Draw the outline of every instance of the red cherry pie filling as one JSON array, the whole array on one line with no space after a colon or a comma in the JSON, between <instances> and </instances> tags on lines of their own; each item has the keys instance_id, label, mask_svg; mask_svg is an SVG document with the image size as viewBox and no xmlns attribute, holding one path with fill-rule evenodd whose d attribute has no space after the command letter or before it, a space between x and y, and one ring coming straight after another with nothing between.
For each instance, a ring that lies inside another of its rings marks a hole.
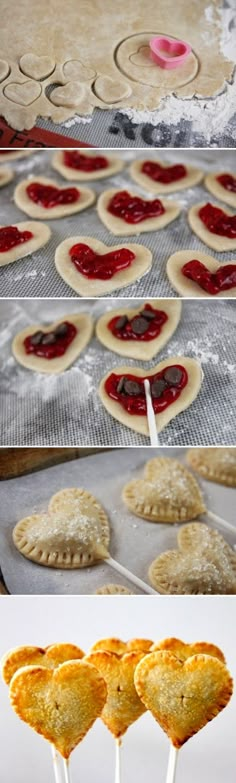
<instances>
[{"instance_id":1,"label":"red cherry pie filling","mask_svg":"<svg viewBox=\"0 0 236 783\"><path fill-rule=\"evenodd\" d=\"M28 241L33 238L32 232L28 231L21 231L15 226L9 226L0 228L0 252L8 252L13 248Z\"/></svg>"},{"instance_id":2,"label":"red cherry pie filling","mask_svg":"<svg viewBox=\"0 0 236 783\"><path fill-rule=\"evenodd\" d=\"M119 218L130 224L136 224L147 219L161 216L166 210L159 199L155 199L151 201L145 201L140 197L131 195L126 191L120 191L114 195L107 206L108 211L115 217Z\"/></svg>"},{"instance_id":3,"label":"red cherry pie filling","mask_svg":"<svg viewBox=\"0 0 236 783\"><path fill-rule=\"evenodd\" d=\"M216 179L224 189L233 193L236 193L236 177L233 176L229 174L221 174L223 175L219 175Z\"/></svg>"},{"instance_id":4,"label":"red cherry pie filling","mask_svg":"<svg viewBox=\"0 0 236 783\"><path fill-rule=\"evenodd\" d=\"M31 182L26 188L27 194L31 201L47 209L49 209L58 206L76 203L80 197L80 191L75 187L65 188L61 189L51 185L44 185L37 182Z\"/></svg>"},{"instance_id":5,"label":"red cherry pie filling","mask_svg":"<svg viewBox=\"0 0 236 783\"><path fill-rule=\"evenodd\" d=\"M155 309L148 303L139 313L129 320L128 316L125 315L117 316L110 320L107 325L108 328L116 338L127 341L141 341L143 342L155 339L160 333L164 324L169 319L166 313L160 310Z\"/></svg>"},{"instance_id":6,"label":"red cherry pie filling","mask_svg":"<svg viewBox=\"0 0 236 783\"><path fill-rule=\"evenodd\" d=\"M54 330L46 333L40 330L31 335L27 336L24 341L25 352L28 354L32 353L45 359L51 359L59 357L65 354L66 350L73 340L78 332L75 326L69 322L65 321L57 326Z\"/></svg>"},{"instance_id":7,"label":"red cherry pie filling","mask_svg":"<svg viewBox=\"0 0 236 783\"><path fill-rule=\"evenodd\" d=\"M112 373L105 382L105 388L106 392L110 398L120 403L127 412L132 415L146 415L147 411L144 384L145 377L137 377L131 374L123 376ZM177 400L188 381L188 375L184 367L180 365L171 365L162 370L151 377L149 377L151 394L153 407L156 415L163 412L167 407Z\"/></svg>"},{"instance_id":8,"label":"red cherry pie filling","mask_svg":"<svg viewBox=\"0 0 236 783\"><path fill-rule=\"evenodd\" d=\"M221 209L212 205L208 203L199 209L199 217L209 231L218 235L227 237L231 239L236 239L236 216L231 216L226 213Z\"/></svg>"},{"instance_id":9,"label":"red cherry pie filling","mask_svg":"<svg viewBox=\"0 0 236 783\"><path fill-rule=\"evenodd\" d=\"M211 273L203 263L197 260L193 260L188 262L182 267L181 271L184 276L198 284L201 288L211 295L215 295L223 291L236 287L236 264L229 264L218 269L215 273Z\"/></svg>"},{"instance_id":10,"label":"red cherry pie filling","mask_svg":"<svg viewBox=\"0 0 236 783\"><path fill-rule=\"evenodd\" d=\"M187 176L187 170L185 166L181 164L179 166L178 164L166 167L161 166L161 164L146 160L142 165L141 172L143 173L156 182L160 182L162 184L170 184L179 180Z\"/></svg>"},{"instance_id":11,"label":"red cherry pie filling","mask_svg":"<svg viewBox=\"0 0 236 783\"><path fill-rule=\"evenodd\" d=\"M81 274L90 279L96 279L107 280L113 277L118 272L129 267L135 258L135 254L131 251L129 249L123 248L100 255L98 254L86 244L78 243L70 249L69 254L72 262Z\"/></svg>"},{"instance_id":12,"label":"red cherry pie filling","mask_svg":"<svg viewBox=\"0 0 236 783\"><path fill-rule=\"evenodd\" d=\"M78 151L64 151L63 156L63 161L64 165L70 168L77 170L82 171L86 173L95 172L106 168L110 165L108 159L104 156L99 155L95 156L90 156L85 154Z\"/></svg>"}]
</instances>

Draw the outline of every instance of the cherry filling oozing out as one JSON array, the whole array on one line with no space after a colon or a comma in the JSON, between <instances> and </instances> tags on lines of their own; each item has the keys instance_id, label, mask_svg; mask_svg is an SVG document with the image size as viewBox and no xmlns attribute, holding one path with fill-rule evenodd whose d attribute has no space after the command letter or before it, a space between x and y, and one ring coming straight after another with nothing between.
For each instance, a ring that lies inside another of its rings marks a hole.
<instances>
[{"instance_id":1,"label":"cherry filling oozing out","mask_svg":"<svg viewBox=\"0 0 236 783\"><path fill-rule=\"evenodd\" d=\"M187 170L185 166L181 164L171 165L173 166L164 167L159 163L152 161L146 160L142 166L141 171L154 181L163 184L169 184L183 178L187 176Z\"/></svg>"},{"instance_id":2,"label":"cherry filling oozing out","mask_svg":"<svg viewBox=\"0 0 236 783\"><path fill-rule=\"evenodd\" d=\"M236 264L229 264L218 269L215 273L211 273L203 263L194 259L187 263L182 267L181 271L184 276L198 284L201 288L211 295L215 295L223 291L236 287Z\"/></svg>"},{"instance_id":3,"label":"cherry filling oozing out","mask_svg":"<svg viewBox=\"0 0 236 783\"><path fill-rule=\"evenodd\" d=\"M212 205L211 203L208 203L199 209L199 217L209 231L218 235L227 237L231 239L236 239L236 216L231 216L226 213L221 209Z\"/></svg>"},{"instance_id":4,"label":"cherry filling oozing out","mask_svg":"<svg viewBox=\"0 0 236 783\"><path fill-rule=\"evenodd\" d=\"M140 197L131 195L126 191L118 191L111 199L107 207L107 210L116 217L121 219L130 224L136 224L147 219L161 216L165 212L165 208L159 199L155 199L151 201L145 201Z\"/></svg>"},{"instance_id":5,"label":"cherry filling oozing out","mask_svg":"<svg viewBox=\"0 0 236 783\"><path fill-rule=\"evenodd\" d=\"M87 245L82 243L79 243L70 248L69 255L76 268L81 274L90 279L96 279L107 280L111 278L120 271L129 267L135 258L135 254L127 248L122 248L100 255Z\"/></svg>"},{"instance_id":6,"label":"cherry filling oozing out","mask_svg":"<svg viewBox=\"0 0 236 783\"><path fill-rule=\"evenodd\" d=\"M90 156L75 150L73 151L64 151L63 156L63 161L64 165L70 168L82 171L88 173L101 170L107 168L109 165L109 161L105 156L99 155Z\"/></svg>"},{"instance_id":7,"label":"cherry filling oozing out","mask_svg":"<svg viewBox=\"0 0 236 783\"><path fill-rule=\"evenodd\" d=\"M236 193L236 177L226 173L226 174L219 175L216 179L224 189L233 193Z\"/></svg>"},{"instance_id":8,"label":"cherry filling oozing out","mask_svg":"<svg viewBox=\"0 0 236 783\"><path fill-rule=\"evenodd\" d=\"M66 205L76 203L80 197L80 191L75 187L65 188L61 189L51 185L44 185L37 182L32 182L27 186L26 191L29 198L35 203L47 209L62 205Z\"/></svg>"},{"instance_id":9,"label":"cherry filling oozing out","mask_svg":"<svg viewBox=\"0 0 236 783\"><path fill-rule=\"evenodd\" d=\"M168 319L167 314L163 311L155 309L148 303L139 313L129 320L128 316L124 315L114 317L107 324L108 328L116 338L127 341L149 341L156 338L160 333L164 324Z\"/></svg>"},{"instance_id":10,"label":"cherry filling oozing out","mask_svg":"<svg viewBox=\"0 0 236 783\"><path fill-rule=\"evenodd\" d=\"M25 350L27 354L33 353L39 357L50 359L56 358L64 355L68 347L78 333L77 329L72 323L65 321L57 326L54 330L46 333L40 330L31 335L27 336L24 341Z\"/></svg>"},{"instance_id":11,"label":"cherry filling oozing out","mask_svg":"<svg viewBox=\"0 0 236 783\"><path fill-rule=\"evenodd\" d=\"M32 232L28 231L21 231L15 226L8 226L0 228L0 252L6 252L17 246L26 242L33 238Z\"/></svg>"},{"instance_id":12,"label":"cherry filling oozing out","mask_svg":"<svg viewBox=\"0 0 236 783\"><path fill-rule=\"evenodd\" d=\"M105 382L105 388L106 392L110 398L120 403L129 414L138 415L146 415L146 401L144 385L145 376L141 378L131 374L123 376L112 372ZM167 407L177 400L188 381L188 375L184 367L180 365L171 365L150 377L149 378L153 407L156 414L163 412Z\"/></svg>"}]
</instances>

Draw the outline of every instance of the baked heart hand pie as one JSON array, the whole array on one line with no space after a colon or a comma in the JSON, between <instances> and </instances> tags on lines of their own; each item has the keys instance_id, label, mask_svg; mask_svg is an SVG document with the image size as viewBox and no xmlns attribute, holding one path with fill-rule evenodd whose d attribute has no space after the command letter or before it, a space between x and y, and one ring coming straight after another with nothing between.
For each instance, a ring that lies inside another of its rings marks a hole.
<instances>
[{"instance_id":1,"label":"baked heart hand pie","mask_svg":"<svg viewBox=\"0 0 236 783\"><path fill-rule=\"evenodd\" d=\"M231 487L236 487L236 448L232 447L212 447L208 448L197 448L189 450L187 454L187 461L190 466L205 479L211 481Z\"/></svg>"},{"instance_id":2,"label":"baked heart hand pie","mask_svg":"<svg viewBox=\"0 0 236 783\"><path fill-rule=\"evenodd\" d=\"M149 436L148 424L146 412L146 402L144 381L147 377L150 381L150 388L158 433L177 415L189 407L199 393L202 381L202 373L201 368L197 361L188 357L179 356L167 358L150 370L135 368L127 366L115 367L113 371L109 371L101 381L99 389L99 395L106 410L117 420L136 432Z\"/></svg>"},{"instance_id":3,"label":"baked heart hand pie","mask_svg":"<svg viewBox=\"0 0 236 783\"><path fill-rule=\"evenodd\" d=\"M1 188L10 182L11 182L14 176L14 174L13 170L9 167L2 167L4 166L0 167L0 188Z\"/></svg>"},{"instance_id":4,"label":"baked heart hand pie","mask_svg":"<svg viewBox=\"0 0 236 783\"><path fill-rule=\"evenodd\" d=\"M152 253L142 245L127 243L123 245L113 245L109 247L102 242L89 236L75 236L65 240L57 247L55 255L55 263L58 273L67 284L77 293L82 296L96 297L127 286L140 278L150 269L152 261Z\"/></svg>"},{"instance_id":5,"label":"baked heart hand pie","mask_svg":"<svg viewBox=\"0 0 236 783\"><path fill-rule=\"evenodd\" d=\"M80 659L84 657L85 653L78 647L72 644L58 643L49 646L45 648L30 646L22 646L11 650L3 656L1 663L2 669L2 676L4 681L8 686L16 671L23 667L27 666L38 665L45 668L54 669L59 665L67 661Z\"/></svg>"},{"instance_id":6,"label":"baked heart hand pie","mask_svg":"<svg viewBox=\"0 0 236 783\"><path fill-rule=\"evenodd\" d=\"M134 685L134 673L137 665L145 654L140 651L134 651L127 653L119 658L115 653L102 650L96 652L92 652L84 659L96 667L105 681L107 686L107 700L102 712L101 717L104 723L112 734L117 739L124 735L128 728L145 712L145 708L138 695Z\"/></svg>"},{"instance_id":7,"label":"baked heart hand pie","mask_svg":"<svg viewBox=\"0 0 236 783\"><path fill-rule=\"evenodd\" d=\"M204 501L199 486L190 472L178 461L170 458L157 457L147 462L145 470L145 478L130 481L123 489L122 497L129 510L137 516L154 522L173 523L190 520L197 517L206 511Z\"/></svg>"},{"instance_id":8,"label":"baked heart hand pie","mask_svg":"<svg viewBox=\"0 0 236 783\"><path fill-rule=\"evenodd\" d=\"M98 151L96 152L85 150L60 150L55 153L52 160L52 166L66 179L71 180L90 181L112 176L122 170L124 166L124 161L109 154L102 154Z\"/></svg>"},{"instance_id":9,"label":"baked heart hand pie","mask_svg":"<svg viewBox=\"0 0 236 783\"><path fill-rule=\"evenodd\" d=\"M188 218L190 226L194 233L207 245L214 250L220 252L225 252L236 249L236 215L232 215L232 212L227 208L222 209L217 204L207 203L202 203L192 206L188 214Z\"/></svg>"},{"instance_id":10,"label":"baked heart hand pie","mask_svg":"<svg viewBox=\"0 0 236 783\"><path fill-rule=\"evenodd\" d=\"M130 173L132 178L137 184L154 193L172 193L176 191L191 187L201 182L203 178L203 172L186 164L170 164L164 161L144 159L142 160L138 159L133 162L130 167Z\"/></svg>"},{"instance_id":11,"label":"baked heart hand pie","mask_svg":"<svg viewBox=\"0 0 236 783\"><path fill-rule=\"evenodd\" d=\"M0 226L0 266L7 265L32 254L47 243L51 235L51 229L45 224L33 221L28 221L6 226Z\"/></svg>"},{"instance_id":12,"label":"baked heart hand pie","mask_svg":"<svg viewBox=\"0 0 236 783\"><path fill-rule=\"evenodd\" d=\"M17 715L39 734L52 743L62 756L67 759L75 747L79 744L101 713L106 701L107 689L103 678L96 669L84 660L65 662L53 671L37 666L28 666L18 671L13 677L10 684L10 702Z\"/></svg>"},{"instance_id":13,"label":"baked heart hand pie","mask_svg":"<svg viewBox=\"0 0 236 783\"><path fill-rule=\"evenodd\" d=\"M149 569L149 576L151 583L159 593L170 594L236 594L236 554L221 535L216 531L199 522L188 524L180 529L177 535L177 540L179 549L166 551L154 560Z\"/></svg>"},{"instance_id":14,"label":"baked heart hand pie","mask_svg":"<svg viewBox=\"0 0 236 783\"><path fill-rule=\"evenodd\" d=\"M188 644L177 638L168 638L152 644L150 652L167 651L176 657L179 661L183 662L194 655L199 654L209 655L218 659L225 664L225 657L222 651L216 645L205 642L199 642Z\"/></svg>"},{"instance_id":15,"label":"baked heart hand pie","mask_svg":"<svg viewBox=\"0 0 236 783\"><path fill-rule=\"evenodd\" d=\"M236 177L233 173L219 172L215 172L207 175L205 179L204 183L206 187L215 197L236 209Z\"/></svg>"},{"instance_id":16,"label":"baked heart hand pie","mask_svg":"<svg viewBox=\"0 0 236 783\"><path fill-rule=\"evenodd\" d=\"M151 360L163 347L171 337L177 328L181 315L182 303L177 300L160 299L152 300L146 302L142 305L133 309L129 309L121 307L115 310L110 310L102 315L99 319L96 326L96 336L105 347L119 354L130 358Z\"/></svg>"},{"instance_id":17,"label":"baked heart hand pie","mask_svg":"<svg viewBox=\"0 0 236 783\"><path fill-rule=\"evenodd\" d=\"M233 681L225 665L216 658L208 655L194 655L183 662L167 651L153 653L144 658L138 665L135 672L135 686L139 695L146 707L169 737L174 747L179 748L218 714L228 703L233 691Z\"/></svg>"},{"instance_id":18,"label":"baked heart hand pie","mask_svg":"<svg viewBox=\"0 0 236 783\"><path fill-rule=\"evenodd\" d=\"M231 298L236 296L236 259L222 265L214 258L200 251L186 250L181 250L170 256L167 263L166 270L170 283L181 296L194 297L208 297L213 296L216 298Z\"/></svg>"},{"instance_id":19,"label":"baked heart hand pie","mask_svg":"<svg viewBox=\"0 0 236 783\"><path fill-rule=\"evenodd\" d=\"M181 209L180 205L170 200L169 201L156 199L152 200L143 199L135 193L131 193L117 189L111 189L102 193L98 198L97 207L98 214L105 227L115 235L125 236L129 235L158 230L164 228L180 214Z\"/></svg>"},{"instance_id":20,"label":"baked heart hand pie","mask_svg":"<svg viewBox=\"0 0 236 783\"><path fill-rule=\"evenodd\" d=\"M88 491L81 489L69 489L58 492L50 501L48 511L40 514L34 514L17 523L13 532L13 540L17 549L28 559L45 566L63 569L72 569L90 566L96 562L108 556L107 548L109 543L109 522L104 510L95 498Z\"/></svg>"},{"instance_id":21,"label":"baked heart hand pie","mask_svg":"<svg viewBox=\"0 0 236 783\"><path fill-rule=\"evenodd\" d=\"M31 325L27 327L15 336L12 345L12 351L17 361L26 368L39 372L50 373L60 373L67 369L78 357L90 340L93 332L93 322L91 316L85 313L79 314L69 314L58 320L49 326L45 327L40 325Z\"/></svg>"},{"instance_id":22,"label":"baked heart hand pie","mask_svg":"<svg viewBox=\"0 0 236 783\"><path fill-rule=\"evenodd\" d=\"M14 193L14 201L19 208L28 215L33 218L46 219L61 218L83 211L95 201L95 194L92 190L83 187L79 189L75 186L67 187L61 187L54 181L44 177L38 176L33 179L26 179L20 182L17 186Z\"/></svg>"},{"instance_id":23,"label":"baked heart hand pie","mask_svg":"<svg viewBox=\"0 0 236 783\"><path fill-rule=\"evenodd\" d=\"M117 656L121 656L128 652L133 651L137 651L148 652L151 647L153 643L152 640L139 638L135 638L125 642L119 639L115 638L105 638L97 641L91 648L91 652L102 650L116 654Z\"/></svg>"}]
</instances>

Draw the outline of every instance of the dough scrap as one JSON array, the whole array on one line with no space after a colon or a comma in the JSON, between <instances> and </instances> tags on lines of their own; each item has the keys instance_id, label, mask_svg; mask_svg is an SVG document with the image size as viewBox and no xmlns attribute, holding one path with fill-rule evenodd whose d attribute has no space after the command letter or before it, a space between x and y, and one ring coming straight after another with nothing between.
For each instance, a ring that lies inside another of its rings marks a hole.
<instances>
[{"instance_id":1,"label":"dough scrap","mask_svg":"<svg viewBox=\"0 0 236 783\"><path fill-rule=\"evenodd\" d=\"M156 181L156 182L150 177L142 171L142 167L145 162L149 160L148 153L147 156L143 159L134 160L130 167L130 174L132 179L139 185L152 193L159 194L166 194L189 188L199 184L202 180L204 175L202 171L184 163L187 173L185 177L170 183L166 184ZM171 165L175 165L162 160L151 158L152 163L161 164L162 168L167 168Z\"/></svg>"},{"instance_id":2,"label":"dough scrap","mask_svg":"<svg viewBox=\"0 0 236 783\"><path fill-rule=\"evenodd\" d=\"M33 221L25 221L12 224L20 231L30 231L34 237L21 244L19 244L7 251L0 253L0 267L14 262L34 253L48 242L51 236L51 230L46 224ZM1 225L0 228L4 228Z\"/></svg>"},{"instance_id":3,"label":"dough scrap","mask_svg":"<svg viewBox=\"0 0 236 783\"><path fill-rule=\"evenodd\" d=\"M35 176L35 177L22 180L16 187L14 193L14 200L19 209L24 212L30 217L38 219L47 219L62 218L82 211L90 206L94 203L96 197L95 192L88 188L82 187L78 188L80 195L79 199L74 203L58 205L51 208L46 208L36 203L31 199L29 197L26 190L29 185L35 183L42 185L56 187L62 191L68 188L68 186L61 186L53 180L45 177Z\"/></svg>"},{"instance_id":4,"label":"dough scrap","mask_svg":"<svg viewBox=\"0 0 236 783\"><path fill-rule=\"evenodd\" d=\"M209 655L215 657L223 663L225 663L225 657L221 649L215 645L211 643L204 642L186 643L179 639L175 638L167 638L153 644L150 651L152 652L165 651L165 650L170 652L183 662L194 655L199 654Z\"/></svg>"},{"instance_id":5,"label":"dough scrap","mask_svg":"<svg viewBox=\"0 0 236 783\"><path fill-rule=\"evenodd\" d=\"M59 150L53 155L52 162L52 167L56 170L66 179L74 182L75 180L84 181L98 180L104 178L112 176L120 171L124 168L125 162L124 160L115 157L106 152L104 157L109 161L109 165L105 168L90 172L83 171L69 167L64 164L64 150ZM86 150L79 151L87 157L96 157L98 153L96 150L96 152L85 149ZM103 151L101 151L101 155L103 156Z\"/></svg>"},{"instance_id":6,"label":"dough scrap","mask_svg":"<svg viewBox=\"0 0 236 783\"><path fill-rule=\"evenodd\" d=\"M205 206L206 202L202 202L191 207L188 214L188 218L189 224L193 232L207 245L214 250L218 252L225 252L232 251L236 249L236 238L231 239L225 236L221 236L217 234L210 232L201 220L198 215L200 209ZM228 208L224 207L224 212L228 215L232 216L232 212ZM214 203L212 206L219 208L219 205Z\"/></svg>"},{"instance_id":7,"label":"dough scrap","mask_svg":"<svg viewBox=\"0 0 236 783\"><path fill-rule=\"evenodd\" d=\"M205 504L199 487L196 480L183 464L174 459L166 457L157 457L147 462L145 468L144 479L133 480L124 486L122 497L129 510L137 516L150 521L164 523L176 523L191 520L206 512Z\"/></svg>"},{"instance_id":8,"label":"dough scrap","mask_svg":"<svg viewBox=\"0 0 236 783\"><path fill-rule=\"evenodd\" d=\"M208 448L198 448L192 449L187 452L187 463L206 480L232 487L236 487L236 448L220 447L212 447Z\"/></svg>"},{"instance_id":9,"label":"dough scrap","mask_svg":"<svg viewBox=\"0 0 236 783\"><path fill-rule=\"evenodd\" d=\"M224 291L223 290L213 296L203 289L195 282L184 276L181 271L183 265L192 260L197 260L203 263L211 273L215 273L218 269L223 268L222 264L218 262L215 258L199 250L193 250L180 250L170 256L167 262L166 271L168 277L171 284L180 295L186 297L193 297L208 298L212 296L213 299L222 298L232 298L236 296L236 286ZM236 269L236 259L233 259L226 262L226 264L235 264Z\"/></svg>"},{"instance_id":10,"label":"dough scrap","mask_svg":"<svg viewBox=\"0 0 236 783\"><path fill-rule=\"evenodd\" d=\"M85 654L80 648L73 644L57 643L44 648L29 646L22 646L12 649L5 654L1 661L1 669L4 682L9 685L14 674L21 668L27 666L38 665L50 669L54 669L59 665L65 662L73 659L74 660L83 658Z\"/></svg>"},{"instance_id":11,"label":"dough scrap","mask_svg":"<svg viewBox=\"0 0 236 783\"><path fill-rule=\"evenodd\" d=\"M104 650L96 651L92 652L84 659L96 667L106 682L107 688L107 700L102 712L101 717L106 726L116 739L124 735L127 730L145 711L145 707L139 698L134 685L134 673L137 665L145 654L141 651L134 651L127 653L120 657L113 653Z\"/></svg>"},{"instance_id":12,"label":"dough scrap","mask_svg":"<svg viewBox=\"0 0 236 783\"><path fill-rule=\"evenodd\" d=\"M4 166L0 167L0 188L4 187L4 186L10 182L11 182L14 177L14 173L12 169L9 166L3 167Z\"/></svg>"},{"instance_id":13,"label":"dough scrap","mask_svg":"<svg viewBox=\"0 0 236 783\"><path fill-rule=\"evenodd\" d=\"M96 336L105 347L113 351L119 355L139 360L152 360L168 341L174 333L179 323L181 315L182 304L181 301L164 299L152 299L146 301L138 307L130 309L123 307L108 311L99 318L96 325ZM163 324L160 334L155 338L149 341L144 341L122 340L115 336L107 327L110 320L117 316L127 315L129 319L140 313L148 303L154 308L163 311L168 315L168 320Z\"/></svg>"},{"instance_id":14,"label":"dough scrap","mask_svg":"<svg viewBox=\"0 0 236 783\"><path fill-rule=\"evenodd\" d=\"M219 172L210 173L205 177L204 184L208 191L213 194L213 196L227 204L236 210L236 193L228 190L222 186L220 182L218 182L217 177L221 174L226 172Z\"/></svg>"},{"instance_id":15,"label":"dough scrap","mask_svg":"<svg viewBox=\"0 0 236 783\"><path fill-rule=\"evenodd\" d=\"M108 212L107 208L111 199L122 190L119 188L114 188L103 192L98 198L97 207L97 211L100 219L107 229L115 235L120 236L138 235L145 232L157 231L166 227L171 222L177 218L181 211L181 206L177 203L170 200L160 199L165 209L164 213L157 217L147 218L136 224L132 224L125 222L122 218L116 217L112 214ZM129 191L129 194L133 197L138 195L136 193ZM147 201L149 199L143 199Z\"/></svg>"},{"instance_id":16,"label":"dough scrap","mask_svg":"<svg viewBox=\"0 0 236 783\"><path fill-rule=\"evenodd\" d=\"M90 315L85 313L77 314L69 314L63 317L46 327L36 324L31 325L27 327L15 336L12 345L12 352L18 362L23 366L34 371L52 374L61 373L73 364L91 339L93 331L93 321ZM66 321L74 325L78 331L73 340L69 345L63 355L49 360L33 353L27 354L24 347L24 342L25 338L36 333L38 331L42 331L46 334L54 330Z\"/></svg>"}]
</instances>

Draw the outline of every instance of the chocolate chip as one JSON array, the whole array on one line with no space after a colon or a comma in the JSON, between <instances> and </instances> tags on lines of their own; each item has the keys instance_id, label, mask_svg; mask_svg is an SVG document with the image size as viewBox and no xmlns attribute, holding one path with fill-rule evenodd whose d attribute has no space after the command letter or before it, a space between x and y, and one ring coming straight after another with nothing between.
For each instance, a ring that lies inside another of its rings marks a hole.
<instances>
[{"instance_id":1,"label":"chocolate chip","mask_svg":"<svg viewBox=\"0 0 236 783\"><path fill-rule=\"evenodd\" d=\"M62 337L66 336L66 335L68 331L68 327L66 323L60 323L56 329L55 329L54 333L56 337Z\"/></svg>"},{"instance_id":2,"label":"chocolate chip","mask_svg":"<svg viewBox=\"0 0 236 783\"><path fill-rule=\"evenodd\" d=\"M119 381L117 387L117 392L120 393L124 390L124 386L125 380L126 380L124 376L122 376Z\"/></svg>"},{"instance_id":3,"label":"chocolate chip","mask_svg":"<svg viewBox=\"0 0 236 783\"><path fill-rule=\"evenodd\" d=\"M157 398L161 397L162 393L163 393L167 386L166 382L162 379L158 379L151 384L151 394L153 398Z\"/></svg>"},{"instance_id":4,"label":"chocolate chip","mask_svg":"<svg viewBox=\"0 0 236 783\"><path fill-rule=\"evenodd\" d=\"M141 313L142 317L149 321L155 319L156 315L153 311L144 308L144 309Z\"/></svg>"},{"instance_id":5,"label":"chocolate chip","mask_svg":"<svg viewBox=\"0 0 236 783\"><path fill-rule=\"evenodd\" d=\"M132 331L136 334L140 335L144 334L147 330L149 326L147 320L140 315L140 316L135 317L132 321Z\"/></svg>"},{"instance_id":6,"label":"chocolate chip","mask_svg":"<svg viewBox=\"0 0 236 783\"><path fill-rule=\"evenodd\" d=\"M125 327L128 322L128 317L125 315L124 315L120 317L116 323L115 327L117 330L121 330Z\"/></svg>"},{"instance_id":7,"label":"chocolate chip","mask_svg":"<svg viewBox=\"0 0 236 783\"><path fill-rule=\"evenodd\" d=\"M45 334L42 340L42 344L45 345L50 345L55 343L56 341L56 337L54 333L52 332L47 333L49 334Z\"/></svg>"},{"instance_id":8,"label":"chocolate chip","mask_svg":"<svg viewBox=\"0 0 236 783\"><path fill-rule=\"evenodd\" d=\"M181 370L179 368L175 367L168 367L164 372L164 378L166 382L170 385L174 386L179 384L182 379L183 374Z\"/></svg>"},{"instance_id":9,"label":"chocolate chip","mask_svg":"<svg viewBox=\"0 0 236 783\"><path fill-rule=\"evenodd\" d=\"M143 392L143 388L138 382L130 380L125 379L124 388L124 390L127 395L134 396L138 395Z\"/></svg>"},{"instance_id":10,"label":"chocolate chip","mask_svg":"<svg viewBox=\"0 0 236 783\"><path fill-rule=\"evenodd\" d=\"M33 346L37 346L38 345L42 342L42 337L43 339L44 333L41 331L37 331L36 333L31 336L30 341Z\"/></svg>"}]
</instances>

